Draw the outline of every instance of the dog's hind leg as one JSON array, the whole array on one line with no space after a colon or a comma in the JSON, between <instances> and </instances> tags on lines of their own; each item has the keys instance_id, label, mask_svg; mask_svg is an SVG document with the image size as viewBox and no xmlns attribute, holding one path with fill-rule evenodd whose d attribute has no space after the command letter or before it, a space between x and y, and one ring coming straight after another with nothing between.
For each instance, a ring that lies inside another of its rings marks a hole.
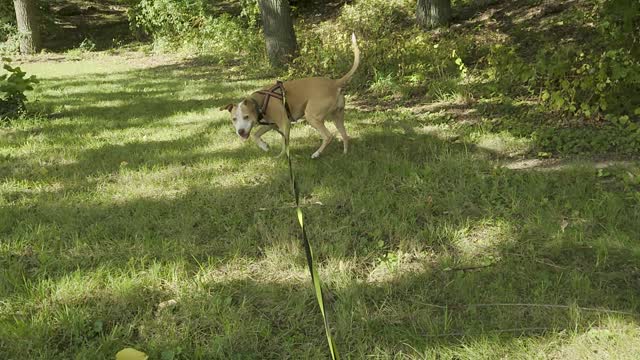
<instances>
[{"instance_id":1,"label":"dog's hind leg","mask_svg":"<svg viewBox=\"0 0 640 360\"><path fill-rule=\"evenodd\" d=\"M347 155L349 143L350 138L348 135L344 126L344 109L338 109L333 113L334 121L335 125L342 139L343 145L343 153Z\"/></svg>"},{"instance_id":2,"label":"dog's hind leg","mask_svg":"<svg viewBox=\"0 0 640 360\"><path fill-rule=\"evenodd\" d=\"M307 122L318 131L321 135L323 140L321 145L316 152L313 153L311 157L312 159L318 158L323 151L326 147L333 139L333 135L325 126L322 118L314 118L307 116Z\"/></svg>"}]
</instances>

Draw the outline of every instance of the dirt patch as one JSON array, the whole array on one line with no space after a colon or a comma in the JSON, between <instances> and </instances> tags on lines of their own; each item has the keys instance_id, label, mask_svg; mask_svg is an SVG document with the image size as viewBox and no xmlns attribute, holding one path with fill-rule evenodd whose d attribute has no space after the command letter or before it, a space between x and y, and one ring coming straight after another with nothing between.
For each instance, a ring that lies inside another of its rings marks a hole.
<instances>
[{"instance_id":1,"label":"dirt patch","mask_svg":"<svg viewBox=\"0 0 640 360\"><path fill-rule=\"evenodd\" d=\"M45 49L55 51L61 51L81 46L89 50L102 50L116 46L123 45L135 40L129 28L127 13L127 7L112 0L100 1L85 1L55 0L48 3L47 25L48 31L43 40Z\"/></svg>"},{"instance_id":2,"label":"dirt patch","mask_svg":"<svg viewBox=\"0 0 640 360\"><path fill-rule=\"evenodd\" d=\"M543 172L548 171L560 171L572 166L580 165L593 167L595 169L602 169L612 167L619 167L640 166L640 159L633 158L629 159L613 158L569 158L541 159L536 158L532 159L511 160L500 163L500 166L514 170L522 170L539 171Z\"/></svg>"}]
</instances>

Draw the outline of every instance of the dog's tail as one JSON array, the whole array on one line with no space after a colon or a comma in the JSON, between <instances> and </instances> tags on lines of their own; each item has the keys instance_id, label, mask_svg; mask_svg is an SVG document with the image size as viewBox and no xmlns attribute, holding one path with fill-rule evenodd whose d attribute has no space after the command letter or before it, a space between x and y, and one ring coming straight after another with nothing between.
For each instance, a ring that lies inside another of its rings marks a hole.
<instances>
[{"instance_id":1,"label":"dog's tail","mask_svg":"<svg viewBox=\"0 0 640 360\"><path fill-rule=\"evenodd\" d=\"M338 84L341 86L345 85L352 77L356 71L360 63L360 50L357 44L355 33L352 33L351 39L352 43L352 47L354 55L354 60L353 65L349 72L341 78L337 80Z\"/></svg>"}]
</instances>

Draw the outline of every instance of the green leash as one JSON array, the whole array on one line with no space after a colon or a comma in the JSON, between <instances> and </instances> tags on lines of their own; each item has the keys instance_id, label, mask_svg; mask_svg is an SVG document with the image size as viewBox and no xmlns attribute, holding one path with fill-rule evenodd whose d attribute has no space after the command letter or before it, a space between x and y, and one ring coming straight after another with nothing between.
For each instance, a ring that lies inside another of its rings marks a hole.
<instances>
[{"instance_id":1,"label":"green leash","mask_svg":"<svg viewBox=\"0 0 640 360\"><path fill-rule=\"evenodd\" d=\"M289 144L289 139L285 138L285 149L288 162L290 179L292 186L292 192L295 199L297 218L301 229L303 244L305 250L307 262L319 307L322 315L327 339L332 359L336 360L340 359L338 352L330 331L328 318L325 309L320 278L314 264L313 252L305 230L303 213L299 201L299 189L294 175L290 153ZM283 105L286 109L286 99L283 88Z\"/></svg>"}]
</instances>

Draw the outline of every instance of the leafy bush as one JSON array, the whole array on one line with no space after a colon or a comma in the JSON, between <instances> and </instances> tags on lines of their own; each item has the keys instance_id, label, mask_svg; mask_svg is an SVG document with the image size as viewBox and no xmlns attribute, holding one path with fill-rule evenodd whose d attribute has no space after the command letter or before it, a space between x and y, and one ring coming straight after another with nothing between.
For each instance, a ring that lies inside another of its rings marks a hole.
<instances>
[{"instance_id":1,"label":"leafy bush","mask_svg":"<svg viewBox=\"0 0 640 360\"><path fill-rule=\"evenodd\" d=\"M17 41L13 41L17 34L15 14L12 0L0 0L0 53L8 53L14 50L12 45L17 43Z\"/></svg>"},{"instance_id":2,"label":"leafy bush","mask_svg":"<svg viewBox=\"0 0 640 360\"><path fill-rule=\"evenodd\" d=\"M189 34L202 26L205 18L203 11L203 5L201 1L159 0L142 0L137 6L135 19L136 23L140 26L147 32L157 38L176 38L181 34Z\"/></svg>"},{"instance_id":3,"label":"leafy bush","mask_svg":"<svg viewBox=\"0 0 640 360\"><path fill-rule=\"evenodd\" d=\"M257 29L260 25L261 20L260 9L257 0L240 0L242 10L240 14L240 18L247 27Z\"/></svg>"},{"instance_id":4,"label":"leafy bush","mask_svg":"<svg viewBox=\"0 0 640 360\"><path fill-rule=\"evenodd\" d=\"M597 21L597 29L610 45L610 48L623 48L629 50L636 59L640 56L640 1L618 0L597 0L592 13L586 15L591 17L585 20L593 20Z\"/></svg>"},{"instance_id":5,"label":"leafy bush","mask_svg":"<svg viewBox=\"0 0 640 360\"><path fill-rule=\"evenodd\" d=\"M640 2L628 2L621 0L595 1L594 7L587 13L573 14L576 24L597 24L592 38L585 42L577 42L561 45L553 44L542 47L534 56L533 61L528 61L520 55L516 46L494 45L485 59L487 66L483 74L486 81L486 86L494 95L509 96L539 96L542 104L550 110L559 111L581 119L588 123L605 121L627 127L633 131L638 127L630 119L640 112Z\"/></svg>"},{"instance_id":6,"label":"leafy bush","mask_svg":"<svg viewBox=\"0 0 640 360\"><path fill-rule=\"evenodd\" d=\"M17 116L25 112L27 99L24 93L29 90L33 90L32 85L38 82L35 76L26 77L26 73L22 71L19 67L12 67L9 63L9 59L3 58L4 65L3 67L9 74L0 75L0 120L6 120Z\"/></svg>"},{"instance_id":7,"label":"leafy bush","mask_svg":"<svg viewBox=\"0 0 640 360\"><path fill-rule=\"evenodd\" d=\"M6 24L11 24L15 25L16 21L15 17L15 13L13 4L13 0L0 0L0 21L3 25ZM2 37L2 33L0 31L0 41L4 40Z\"/></svg>"},{"instance_id":8,"label":"leafy bush","mask_svg":"<svg viewBox=\"0 0 640 360\"><path fill-rule=\"evenodd\" d=\"M351 88L366 89L380 96L387 97L406 97L426 95L433 98L443 97L458 90L459 69L451 55L454 50L465 58L474 47L471 40L467 35L454 36L445 30L442 34L427 33L414 27L415 2L404 0L371 0L354 2L343 7L341 13L335 20L311 25L302 22L297 30L298 35L300 57L295 59L291 71L291 76L314 75L339 77L350 68L352 61L352 53L349 37L352 31L358 36L358 43L362 51L361 65L351 84Z\"/></svg>"},{"instance_id":9,"label":"leafy bush","mask_svg":"<svg viewBox=\"0 0 640 360\"><path fill-rule=\"evenodd\" d=\"M242 56L251 63L264 59L264 47L263 40L260 35L255 29L257 22L255 12L255 6L251 7L248 0L244 0L246 4L241 17L233 17L227 14L214 15L210 8L209 2L201 0L129 0L133 5L129 13L131 23L134 28L140 29L153 38L155 47L160 50L174 49L180 49L191 52L215 54L222 60L228 60Z\"/></svg>"},{"instance_id":10,"label":"leafy bush","mask_svg":"<svg viewBox=\"0 0 640 360\"><path fill-rule=\"evenodd\" d=\"M640 151L640 132L636 131L632 131L612 124L608 124L600 128L586 127L573 128L542 127L533 131L533 137L539 149L539 150L565 154L581 154L593 152L598 153L638 154Z\"/></svg>"},{"instance_id":11,"label":"leafy bush","mask_svg":"<svg viewBox=\"0 0 640 360\"><path fill-rule=\"evenodd\" d=\"M581 52L575 55L547 56L542 56L538 63L540 71L540 81L545 89L542 93L542 100L546 101L551 108L590 118L595 118L607 115L624 116L633 114L634 110L640 108L640 62L632 57L629 51L624 49L618 49L601 52L591 51L587 53ZM558 62L552 65L554 59Z\"/></svg>"},{"instance_id":12,"label":"leafy bush","mask_svg":"<svg viewBox=\"0 0 640 360\"><path fill-rule=\"evenodd\" d=\"M500 44L494 44L490 49L485 59L487 64L486 68L482 75L486 81L485 86L490 91L490 95L507 94L511 96L524 95L531 95L534 88L534 83L536 76L536 68L522 59L517 53L516 47Z\"/></svg>"},{"instance_id":13,"label":"leafy bush","mask_svg":"<svg viewBox=\"0 0 640 360\"><path fill-rule=\"evenodd\" d=\"M299 37L300 45L300 55L295 64L295 72L299 73L316 74L339 76L349 68L352 61L352 54L349 36L351 32L355 32L358 37L359 46L365 49L360 69L353 82L357 88L365 82L373 79L396 78L398 62L387 58L394 55L389 49L393 49L403 35L401 25L410 15L409 2L400 0L389 1L385 0L373 0L371 1L360 1L353 4L344 6L340 15L335 22L327 22L311 27L302 26L299 31L304 35ZM389 26L390 22L397 26Z\"/></svg>"},{"instance_id":14,"label":"leafy bush","mask_svg":"<svg viewBox=\"0 0 640 360\"><path fill-rule=\"evenodd\" d=\"M19 38L17 28L13 25L9 23L0 24L0 37L2 37L2 41L0 41L0 55L8 55L15 54L19 52Z\"/></svg>"}]
</instances>

